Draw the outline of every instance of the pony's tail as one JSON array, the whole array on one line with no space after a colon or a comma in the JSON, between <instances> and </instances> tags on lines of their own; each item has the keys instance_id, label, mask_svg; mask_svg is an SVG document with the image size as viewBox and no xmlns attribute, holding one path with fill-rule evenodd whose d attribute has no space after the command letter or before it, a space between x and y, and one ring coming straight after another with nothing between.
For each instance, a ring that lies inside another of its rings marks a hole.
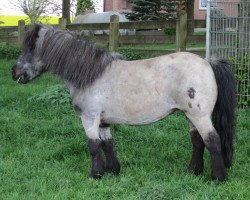
<instances>
[{"instance_id":1,"label":"pony's tail","mask_svg":"<svg viewBox=\"0 0 250 200\"><path fill-rule=\"evenodd\" d=\"M221 146L222 154L224 161L226 167L230 167L232 163L233 152L234 148L233 147L233 143L235 127L235 112L237 104L236 95L236 82L232 70L230 69L229 64L226 60L220 59L211 59L209 62L212 67L215 77L217 85L218 91L218 95L216 103L213 112L213 121L215 128L220 136L221 142Z\"/></svg>"}]
</instances>

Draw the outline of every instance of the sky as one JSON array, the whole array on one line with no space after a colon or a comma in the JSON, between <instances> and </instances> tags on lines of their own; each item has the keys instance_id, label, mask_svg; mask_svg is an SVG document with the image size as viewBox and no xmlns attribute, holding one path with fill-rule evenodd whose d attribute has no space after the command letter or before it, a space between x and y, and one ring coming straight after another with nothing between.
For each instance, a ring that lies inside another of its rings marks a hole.
<instances>
[{"instance_id":1,"label":"sky","mask_svg":"<svg viewBox=\"0 0 250 200\"><path fill-rule=\"evenodd\" d=\"M24 15L24 13L18 10L16 6L15 6L17 1L15 0L1 0L0 7L0 11L1 15Z\"/></svg>"},{"instance_id":2,"label":"sky","mask_svg":"<svg viewBox=\"0 0 250 200\"><path fill-rule=\"evenodd\" d=\"M16 3L17 5L17 0L0 0L0 14L3 15L16 15L20 16L25 15L24 13L17 8ZM102 12L103 10L102 6L103 4L103 0L94 0L95 4L95 8L96 12ZM57 1L62 1L60 0L54 0Z\"/></svg>"}]
</instances>

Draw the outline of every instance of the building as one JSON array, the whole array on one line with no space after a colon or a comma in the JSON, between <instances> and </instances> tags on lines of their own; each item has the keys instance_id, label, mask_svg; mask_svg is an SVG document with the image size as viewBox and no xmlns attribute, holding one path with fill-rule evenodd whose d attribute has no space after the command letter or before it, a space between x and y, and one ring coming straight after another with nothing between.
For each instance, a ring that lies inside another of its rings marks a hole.
<instances>
[{"instance_id":1,"label":"building","mask_svg":"<svg viewBox=\"0 0 250 200\"><path fill-rule=\"evenodd\" d=\"M103 0L103 10L104 12L111 11L116 11L120 12L125 11L129 11L131 8L131 6L129 2L127 1L129 0Z\"/></svg>"},{"instance_id":2,"label":"building","mask_svg":"<svg viewBox=\"0 0 250 200\"><path fill-rule=\"evenodd\" d=\"M206 15L206 1L208 0L194 0L194 19L200 20L201 19L205 19Z\"/></svg>"},{"instance_id":3,"label":"building","mask_svg":"<svg viewBox=\"0 0 250 200\"><path fill-rule=\"evenodd\" d=\"M104 12L109 11L119 11L117 12L129 11L131 8L131 6L128 0L103 0L103 10ZM206 0L194 0L194 19L205 19L206 13ZM215 1L217 0L213 0Z\"/></svg>"}]
</instances>

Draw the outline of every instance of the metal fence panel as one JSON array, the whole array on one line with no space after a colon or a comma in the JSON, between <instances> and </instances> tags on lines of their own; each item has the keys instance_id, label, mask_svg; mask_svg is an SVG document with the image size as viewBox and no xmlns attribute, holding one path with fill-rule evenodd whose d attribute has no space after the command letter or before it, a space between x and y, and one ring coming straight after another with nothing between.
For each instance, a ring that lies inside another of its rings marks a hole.
<instances>
[{"instance_id":1,"label":"metal fence panel","mask_svg":"<svg viewBox=\"0 0 250 200\"><path fill-rule=\"evenodd\" d=\"M222 0L220 1L207 1L207 34L207 50L206 55L208 58L214 55L220 57L224 58L229 60L233 67L237 81L238 96L238 100L240 107L248 107L250 104L250 1L242 0Z\"/></svg>"}]
</instances>

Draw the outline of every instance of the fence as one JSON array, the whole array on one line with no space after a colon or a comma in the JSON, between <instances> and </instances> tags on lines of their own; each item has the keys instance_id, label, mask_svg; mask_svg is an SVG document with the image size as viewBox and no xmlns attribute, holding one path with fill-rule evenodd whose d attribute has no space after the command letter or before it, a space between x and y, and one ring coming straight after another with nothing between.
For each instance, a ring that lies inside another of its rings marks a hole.
<instances>
[{"instance_id":1,"label":"fence","mask_svg":"<svg viewBox=\"0 0 250 200\"><path fill-rule=\"evenodd\" d=\"M207 8L207 21L209 26L207 28L208 33L207 36L207 48L206 56L209 57L213 55L227 59L230 61L234 69L236 75L238 91L238 101L241 107L246 107L250 105L250 1L243 0L239 1L235 0L230 0L228 1L219 1L213 2L208 1Z\"/></svg>"},{"instance_id":2,"label":"fence","mask_svg":"<svg viewBox=\"0 0 250 200\"><path fill-rule=\"evenodd\" d=\"M11 26L9 27L0 27L0 42L3 43L11 44L14 43L18 43L18 27L16 26Z\"/></svg>"},{"instance_id":3,"label":"fence","mask_svg":"<svg viewBox=\"0 0 250 200\"><path fill-rule=\"evenodd\" d=\"M151 21L127 22L120 22L115 15L111 19L110 23L79 24L66 24L64 19L60 19L60 27L64 29L75 31L79 34L79 37L83 39L88 40L95 42L100 45L105 47L112 51L116 50L118 46L121 46L131 44L157 44L172 43L176 43L176 51L185 50L186 48L186 42L191 42L196 43L205 41L205 36L201 35L193 36L195 35L187 36L186 29L186 25L187 21L180 20L164 21L159 22ZM0 42L13 43L19 43L23 36L24 30L28 28L23 22L19 22L19 27L0 27ZM205 27L205 20L195 20L195 27ZM167 35L162 32L166 29L170 29L174 30L177 29L176 35ZM203 49L202 52L196 52L204 55ZM182 26L181 30L179 27ZM4 37L3 32L5 35Z\"/></svg>"}]
</instances>

